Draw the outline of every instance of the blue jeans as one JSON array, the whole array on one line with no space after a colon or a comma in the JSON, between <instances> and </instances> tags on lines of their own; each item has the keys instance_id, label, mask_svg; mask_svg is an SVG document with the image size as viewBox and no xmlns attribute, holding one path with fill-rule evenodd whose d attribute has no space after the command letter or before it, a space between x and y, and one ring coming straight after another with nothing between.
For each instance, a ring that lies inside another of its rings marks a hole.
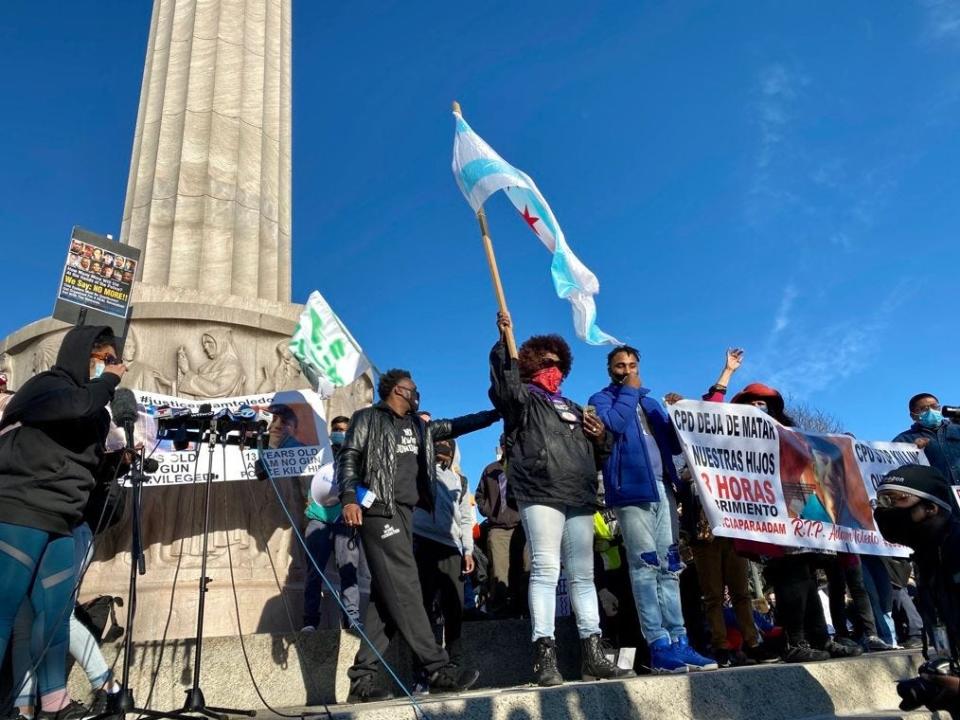
<instances>
[{"instance_id":1,"label":"blue jeans","mask_svg":"<svg viewBox=\"0 0 960 720\"><path fill-rule=\"evenodd\" d=\"M649 645L663 638L671 642L686 635L680 597L679 573L684 569L672 529L672 506L664 494L664 489L660 488L661 502L643 503L615 508L625 545L633 594L640 619L642 634Z\"/></svg>"},{"instance_id":2,"label":"blue jeans","mask_svg":"<svg viewBox=\"0 0 960 720\"><path fill-rule=\"evenodd\" d=\"M305 539L308 551L324 573L331 554L334 553L340 579L340 590L342 602L346 608L348 619L360 623L360 593L358 579L360 575L369 576L358 535L354 536L350 528L340 523L326 523L311 519L305 530ZM311 562L307 559L307 569L304 590L304 626L319 626L323 583Z\"/></svg>"},{"instance_id":3,"label":"blue jeans","mask_svg":"<svg viewBox=\"0 0 960 720\"><path fill-rule=\"evenodd\" d=\"M593 510L589 508L577 508L561 505L520 503L520 514L530 550L531 566L529 589L529 606L534 640L554 637L557 586L562 558L570 588L570 595L580 638L586 638L601 632L597 597L593 569Z\"/></svg>"}]
</instances>

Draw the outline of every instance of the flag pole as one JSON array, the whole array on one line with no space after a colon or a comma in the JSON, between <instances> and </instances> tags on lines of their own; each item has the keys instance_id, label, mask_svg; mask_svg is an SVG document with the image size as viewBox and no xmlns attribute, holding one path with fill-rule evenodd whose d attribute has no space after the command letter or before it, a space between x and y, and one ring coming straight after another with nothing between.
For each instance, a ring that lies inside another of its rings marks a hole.
<instances>
[{"instance_id":1,"label":"flag pole","mask_svg":"<svg viewBox=\"0 0 960 720\"><path fill-rule=\"evenodd\" d=\"M508 314L507 303L497 263L486 217L483 206L475 213L480 227L485 252L500 312ZM512 328L505 333L505 339L510 357L515 359L519 356ZM462 116L461 107L457 101L453 101L452 106L454 113Z\"/></svg>"}]
</instances>

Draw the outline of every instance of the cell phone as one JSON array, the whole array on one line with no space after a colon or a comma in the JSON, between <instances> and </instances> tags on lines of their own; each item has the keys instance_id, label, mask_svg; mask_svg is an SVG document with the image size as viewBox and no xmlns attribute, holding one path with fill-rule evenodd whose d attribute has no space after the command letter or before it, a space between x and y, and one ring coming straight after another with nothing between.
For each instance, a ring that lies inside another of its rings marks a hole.
<instances>
[{"instance_id":1,"label":"cell phone","mask_svg":"<svg viewBox=\"0 0 960 720\"><path fill-rule=\"evenodd\" d=\"M598 418L595 406L588 404L584 406L584 414L589 415L595 418Z\"/></svg>"}]
</instances>

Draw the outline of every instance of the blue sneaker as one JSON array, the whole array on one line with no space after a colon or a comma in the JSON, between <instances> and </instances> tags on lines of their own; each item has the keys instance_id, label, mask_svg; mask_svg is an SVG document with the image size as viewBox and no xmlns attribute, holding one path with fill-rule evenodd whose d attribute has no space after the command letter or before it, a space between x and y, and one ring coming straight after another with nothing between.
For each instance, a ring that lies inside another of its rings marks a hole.
<instances>
[{"instance_id":1,"label":"blue sneaker","mask_svg":"<svg viewBox=\"0 0 960 720\"><path fill-rule=\"evenodd\" d=\"M715 670L719 668L718 663L714 660L701 655L694 650L689 644L686 636L681 636L673 643L672 648L675 656L685 663L690 671L711 670Z\"/></svg>"},{"instance_id":2,"label":"blue sneaker","mask_svg":"<svg viewBox=\"0 0 960 720\"><path fill-rule=\"evenodd\" d=\"M669 639L665 638L661 638L653 643L650 647L650 651L651 659L650 668L653 673L662 674L684 673L688 672L688 666L686 661L679 656L675 645L671 645Z\"/></svg>"}]
</instances>

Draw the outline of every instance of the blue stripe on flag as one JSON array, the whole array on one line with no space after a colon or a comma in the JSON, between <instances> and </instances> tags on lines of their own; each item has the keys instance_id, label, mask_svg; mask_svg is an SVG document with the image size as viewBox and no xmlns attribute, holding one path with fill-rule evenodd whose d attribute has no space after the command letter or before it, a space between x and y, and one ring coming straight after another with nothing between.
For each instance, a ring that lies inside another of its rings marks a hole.
<instances>
[{"instance_id":1,"label":"blue stripe on flag","mask_svg":"<svg viewBox=\"0 0 960 720\"><path fill-rule=\"evenodd\" d=\"M505 175L515 179L522 184L526 184L517 170L501 159L479 158L468 163L461 168L461 179L466 193L471 193L476 184L487 177L494 175Z\"/></svg>"}]
</instances>

